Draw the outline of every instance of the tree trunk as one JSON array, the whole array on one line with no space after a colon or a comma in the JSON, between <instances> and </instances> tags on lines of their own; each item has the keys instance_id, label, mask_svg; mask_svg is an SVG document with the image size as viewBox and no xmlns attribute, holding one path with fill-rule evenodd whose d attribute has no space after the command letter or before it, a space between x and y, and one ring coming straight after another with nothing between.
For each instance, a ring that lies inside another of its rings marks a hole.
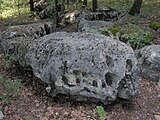
<instances>
[{"instance_id":1,"label":"tree trunk","mask_svg":"<svg viewBox=\"0 0 160 120\"><path fill-rule=\"evenodd\" d=\"M18 0L18 14L20 18L20 0Z\"/></svg>"},{"instance_id":2,"label":"tree trunk","mask_svg":"<svg viewBox=\"0 0 160 120\"><path fill-rule=\"evenodd\" d=\"M97 8L97 0L92 0L92 8L93 12L95 12Z\"/></svg>"},{"instance_id":3,"label":"tree trunk","mask_svg":"<svg viewBox=\"0 0 160 120\"><path fill-rule=\"evenodd\" d=\"M132 7L129 13L131 15L136 15L137 13L137 16L140 12L141 6L143 0L134 0L133 6Z\"/></svg>"},{"instance_id":4,"label":"tree trunk","mask_svg":"<svg viewBox=\"0 0 160 120\"><path fill-rule=\"evenodd\" d=\"M84 6L87 6L87 0L84 0L83 3Z\"/></svg>"},{"instance_id":5,"label":"tree trunk","mask_svg":"<svg viewBox=\"0 0 160 120\"><path fill-rule=\"evenodd\" d=\"M29 1L30 7L30 11L34 11L34 1L32 0Z\"/></svg>"},{"instance_id":6,"label":"tree trunk","mask_svg":"<svg viewBox=\"0 0 160 120\"><path fill-rule=\"evenodd\" d=\"M58 12L58 0L54 0L55 2L55 10L56 8L55 17L55 24L57 28L58 26L59 19Z\"/></svg>"},{"instance_id":7,"label":"tree trunk","mask_svg":"<svg viewBox=\"0 0 160 120\"><path fill-rule=\"evenodd\" d=\"M70 2L71 1L67 0L67 5L71 4L70 3Z\"/></svg>"}]
</instances>

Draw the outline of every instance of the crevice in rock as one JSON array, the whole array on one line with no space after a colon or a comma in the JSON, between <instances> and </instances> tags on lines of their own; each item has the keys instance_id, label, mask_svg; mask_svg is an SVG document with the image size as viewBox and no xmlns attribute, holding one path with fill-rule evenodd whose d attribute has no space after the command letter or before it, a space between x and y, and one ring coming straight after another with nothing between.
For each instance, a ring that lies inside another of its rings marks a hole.
<instances>
[{"instance_id":1,"label":"crevice in rock","mask_svg":"<svg viewBox=\"0 0 160 120\"><path fill-rule=\"evenodd\" d=\"M80 83L80 79L78 78L76 78L76 83Z\"/></svg>"},{"instance_id":2,"label":"crevice in rock","mask_svg":"<svg viewBox=\"0 0 160 120\"><path fill-rule=\"evenodd\" d=\"M47 35L51 33L51 31L50 27L46 24L44 24L44 28L46 32Z\"/></svg>"},{"instance_id":3,"label":"crevice in rock","mask_svg":"<svg viewBox=\"0 0 160 120\"><path fill-rule=\"evenodd\" d=\"M92 85L96 87L98 86L97 82L94 80Z\"/></svg>"},{"instance_id":4,"label":"crevice in rock","mask_svg":"<svg viewBox=\"0 0 160 120\"><path fill-rule=\"evenodd\" d=\"M84 90L88 92L92 92L86 87L84 87Z\"/></svg>"},{"instance_id":5,"label":"crevice in rock","mask_svg":"<svg viewBox=\"0 0 160 120\"><path fill-rule=\"evenodd\" d=\"M105 82L102 82L102 88L106 88L106 86Z\"/></svg>"},{"instance_id":6,"label":"crevice in rock","mask_svg":"<svg viewBox=\"0 0 160 120\"><path fill-rule=\"evenodd\" d=\"M67 61L62 62L63 64L63 73L65 74L66 73L68 68L67 65Z\"/></svg>"},{"instance_id":7,"label":"crevice in rock","mask_svg":"<svg viewBox=\"0 0 160 120\"><path fill-rule=\"evenodd\" d=\"M127 59L126 62L126 69L129 71L131 71L132 67L132 61L129 59Z\"/></svg>"},{"instance_id":8,"label":"crevice in rock","mask_svg":"<svg viewBox=\"0 0 160 120\"><path fill-rule=\"evenodd\" d=\"M105 80L108 86L111 86L113 82L113 81L114 77L113 79L114 75L113 73L109 73L109 72L105 74Z\"/></svg>"},{"instance_id":9,"label":"crevice in rock","mask_svg":"<svg viewBox=\"0 0 160 120\"><path fill-rule=\"evenodd\" d=\"M106 56L106 62L109 67L113 67L114 65L113 60L110 56Z\"/></svg>"},{"instance_id":10,"label":"crevice in rock","mask_svg":"<svg viewBox=\"0 0 160 120\"><path fill-rule=\"evenodd\" d=\"M76 75L80 75L81 71L79 70L73 70L73 74Z\"/></svg>"},{"instance_id":11,"label":"crevice in rock","mask_svg":"<svg viewBox=\"0 0 160 120\"><path fill-rule=\"evenodd\" d=\"M68 80L66 76L62 75L62 81L63 81L65 85L68 85Z\"/></svg>"}]
</instances>

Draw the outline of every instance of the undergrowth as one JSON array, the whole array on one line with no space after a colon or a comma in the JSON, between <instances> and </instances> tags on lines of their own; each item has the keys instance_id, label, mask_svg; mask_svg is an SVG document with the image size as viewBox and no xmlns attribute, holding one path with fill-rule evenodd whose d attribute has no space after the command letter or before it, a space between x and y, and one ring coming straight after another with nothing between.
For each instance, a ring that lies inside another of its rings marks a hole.
<instances>
[{"instance_id":1,"label":"undergrowth","mask_svg":"<svg viewBox=\"0 0 160 120\"><path fill-rule=\"evenodd\" d=\"M3 89L2 91L1 89L0 95L0 101L4 104L2 105L11 104L12 98L14 98L16 95L21 85L21 80L19 79L17 79L10 81L7 82L3 76L1 74L0 77L0 84L2 90Z\"/></svg>"},{"instance_id":2,"label":"undergrowth","mask_svg":"<svg viewBox=\"0 0 160 120\"><path fill-rule=\"evenodd\" d=\"M99 118L99 120L105 120L107 116L106 117L106 113L103 107L101 106L97 106L96 109L97 107L97 111Z\"/></svg>"}]
</instances>

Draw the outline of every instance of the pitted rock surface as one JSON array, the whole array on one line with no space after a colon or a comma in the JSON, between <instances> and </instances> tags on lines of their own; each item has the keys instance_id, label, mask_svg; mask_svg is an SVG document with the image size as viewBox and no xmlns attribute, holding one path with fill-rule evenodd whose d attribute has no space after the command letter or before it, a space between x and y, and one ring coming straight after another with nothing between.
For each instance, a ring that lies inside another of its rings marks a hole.
<instances>
[{"instance_id":1,"label":"pitted rock surface","mask_svg":"<svg viewBox=\"0 0 160 120\"><path fill-rule=\"evenodd\" d=\"M78 28L79 33L80 32L84 32L95 33L99 34L108 27L114 26L113 25L113 23L111 22L109 22L101 20L96 20L92 21L84 19L82 19L79 21Z\"/></svg>"},{"instance_id":2,"label":"pitted rock surface","mask_svg":"<svg viewBox=\"0 0 160 120\"><path fill-rule=\"evenodd\" d=\"M89 34L85 33L73 33L57 32L45 36L38 39L32 40L28 40L24 48L24 44L20 44L26 40L22 39L21 38L22 42L17 45L18 41L9 39L4 45L8 45L11 44L19 49L24 49L16 51L17 56L21 60L20 64L25 67L29 66L32 68L34 75L41 79L43 81L47 83L51 88L50 93L54 96L61 94L65 94L69 95L73 97L77 100L81 100L100 101L106 104L116 100L118 97L126 99L130 99L136 95L138 91L137 75L136 71L137 67L137 62L133 52L132 48L128 46L124 43L112 39L112 38L100 35Z\"/></svg>"},{"instance_id":3,"label":"pitted rock surface","mask_svg":"<svg viewBox=\"0 0 160 120\"><path fill-rule=\"evenodd\" d=\"M160 45L149 45L151 46L147 46L137 51L136 52L137 57L138 59L138 63L141 67L141 71L142 75L143 76L153 81L159 81L160 79Z\"/></svg>"}]
</instances>

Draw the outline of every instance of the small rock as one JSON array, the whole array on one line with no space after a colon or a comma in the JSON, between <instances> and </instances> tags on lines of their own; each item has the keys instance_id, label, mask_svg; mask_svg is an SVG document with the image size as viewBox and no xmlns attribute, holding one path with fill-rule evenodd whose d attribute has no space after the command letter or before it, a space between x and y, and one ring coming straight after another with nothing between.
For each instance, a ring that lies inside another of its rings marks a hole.
<instances>
[{"instance_id":1,"label":"small rock","mask_svg":"<svg viewBox=\"0 0 160 120\"><path fill-rule=\"evenodd\" d=\"M160 115L154 115L156 120L160 120Z\"/></svg>"},{"instance_id":2,"label":"small rock","mask_svg":"<svg viewBox=\"0 0 160 120\"><path fill-rule=\"evenodd\" d=\"M0 111L0 120L3 120L4 116L2 111Z\"/></svg>"},{"instance_id":3,"label":"small rock","mask_svg":"<svg viewBox=\"0 0 160 120\"><path fill-rule=\"evenodd\" d=\"M137 51L136 54L138 61L138 63L141 67L142 72L141 70L141 72L142 76L148 79L153 81L158 82L160 78L160 71L159 73L160 69L160 45L149 45L151 46L147 46Z\"/></svg>"}]
</instances>

